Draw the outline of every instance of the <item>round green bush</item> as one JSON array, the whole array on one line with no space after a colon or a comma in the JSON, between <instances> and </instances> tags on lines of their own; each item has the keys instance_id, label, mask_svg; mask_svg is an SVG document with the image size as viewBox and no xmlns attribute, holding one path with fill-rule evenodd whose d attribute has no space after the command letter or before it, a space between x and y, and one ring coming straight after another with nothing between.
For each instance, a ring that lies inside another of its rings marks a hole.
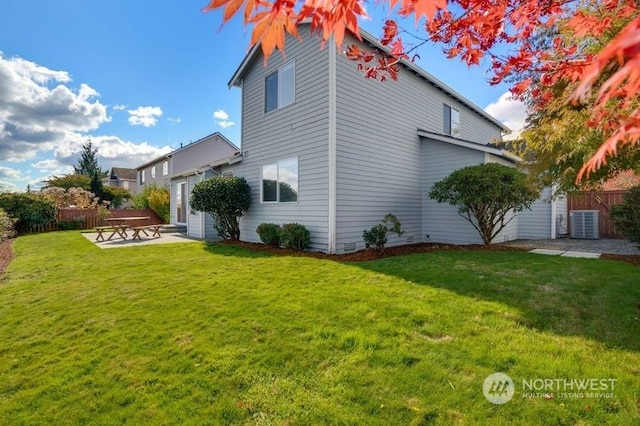
<instances>
[{"instance_id":1,"label":"round green bush","mask_svg":"<svg viewBox=\"0 0 640 426\"><path fill-rule=\"evenodd\" d=\"M267 245L278 247L280 246L280 234L281 228L279 225L271 223L261 223L256 230L262 242Z\"/></svg>"},{"instance_id":2,"label":"round green bush","mask_svg":"<svg viewBox=\"0 0 640 426\"><path fill-rule=\"evenodd\" d=\"M310 242L310 233L305 226L297 223L283 224L280 230L280 242L283 247L301 251L308 247Z\"/></svg>"}]
</instances>

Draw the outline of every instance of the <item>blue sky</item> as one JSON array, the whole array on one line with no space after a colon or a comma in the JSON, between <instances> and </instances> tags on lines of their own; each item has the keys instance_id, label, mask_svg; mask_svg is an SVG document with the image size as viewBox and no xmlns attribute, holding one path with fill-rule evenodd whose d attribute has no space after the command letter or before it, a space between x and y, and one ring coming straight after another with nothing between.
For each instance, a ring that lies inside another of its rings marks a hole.
<instances>
[{"instance_id":1,"label":"blue sky","mask_svg":"<svg viewBox=\"0 0 640 426\"><path fill-rule=\"evenodd\" d=\"M47 177L71 173L82 146L89 138L98 150L98 161L103 168L134 167L180 146L215 132L221 132L236 145L240 145L240 89L228 89L227 83L247 52L249 37L240 18L221 26L221 12L202 13L206 0L174 2L143 0L78 1L74 0L1 0L0 12L0 190L23 190L29 185L36 189ZM486 81L484 68L470 68L456 60L448 60L436 46L419 50L419 65L512 128L518 127L524 118L521 106L509 101L506 86L491 87ZM369 11L378 16L360 24L372 34L379 35L384 12Z\"/></svg>"}]
</instances>

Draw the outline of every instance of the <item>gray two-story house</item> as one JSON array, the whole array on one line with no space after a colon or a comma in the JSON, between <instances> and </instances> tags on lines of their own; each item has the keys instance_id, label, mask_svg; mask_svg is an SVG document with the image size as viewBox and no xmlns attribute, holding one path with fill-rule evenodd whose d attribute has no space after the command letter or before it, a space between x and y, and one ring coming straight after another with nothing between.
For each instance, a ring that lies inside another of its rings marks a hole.
<instances>
[{"instance_id":1,"label":"gray two-story house","mask_svg":"<svg viewBox=\"0 0 640 426\"><path fill-rule=\"evenodd\" d=\"M252 48L230 80L229 86L242 89L242 113L241 160L221 169L246 178L252 189L252 207L241 220L241 240L260 242L255 228L262 222L280 223L299 222L311 231L311 249L331 253L343 253L364 248L362 232L378 223L386 213L393 213L401 221L405 235L390 239L389 246L427 241L463 244L480 243L481 239L473 227L458 215L456 208L429 200L428 194L432 185L458 168L478 163L497 162L514 165L518 158L493 145L507 130L504 125L440 81L410 61L401 61L398 81L381 82L365 78L354 63L345 57L331 41L321 50L319 39L308 35L301 41L288 37L286 55L273 54L266 65L259 45ZM551 236L555 220L550 209L541 204L542 210L550 212L549 219L526 221L520 230L518 217L496 239L503 241L535 234ZM349 35L344 44L359 43L366 49L382 49L375 37L363 32L362 44Z\"/></svg>"},{"instance_id":2,"label":"gray two-story house","mask_svg":"<svg viewBox=\"0 0 640 426\"><path fill-rule=\"evenodd\" d=\"M188 235L195 238L210 239L215 239L217 235L213 227L213 220L210 215L190 208L190 199L192 191L196 184L214 176L220 175L222 166L232 164L239 159L239 148L220 133L216 132L189 144L182 146L170 154L171 163L170 180L170 223L185 226ZM227 171L228 176L233 172Z\"/></svg>"}]
</instances>

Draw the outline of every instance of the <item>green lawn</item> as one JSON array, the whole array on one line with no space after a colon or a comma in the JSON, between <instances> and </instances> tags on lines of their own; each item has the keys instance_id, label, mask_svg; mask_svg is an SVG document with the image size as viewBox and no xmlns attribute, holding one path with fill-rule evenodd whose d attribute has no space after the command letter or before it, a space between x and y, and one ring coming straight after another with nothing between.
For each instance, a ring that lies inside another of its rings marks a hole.
<instances>
[{"instance_id":1,"label":"green lawn","mask_svg":"<svg viewBox=\"0 0 640 426\"><path fill-rule=\"evenodd\" d=\"M384 424L640 424L640 267L603 260L562 258L516 252L437 252L352 264L302 257L271 256L225 245L175 244L100 250L78 233L73 231L20 237L13 246L17 256L0 282L0 424ZM530 384L539 379L579 380L596 379L615 384L608 398L588 394L561 397L553 387L546 397L523 397L523 380ZM516 382L514 398L502 405L493 405L482 395L483 380L493 372L505 372Z\"/></svg>"}]
</instances>

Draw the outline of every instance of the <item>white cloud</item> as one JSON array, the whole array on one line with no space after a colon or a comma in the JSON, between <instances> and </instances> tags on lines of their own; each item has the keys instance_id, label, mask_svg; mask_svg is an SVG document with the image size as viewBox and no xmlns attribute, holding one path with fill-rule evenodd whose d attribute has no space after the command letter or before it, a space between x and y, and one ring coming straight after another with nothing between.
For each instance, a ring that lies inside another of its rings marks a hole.
<instances>
[{"instance_id":1,"label":"white cloud","mask_svg":"<svg viewBox=\"0 0 640 426\"><path fill-rule=\"evenodd\" d=\"M39 151L47 151L64 142L70 133L85 132L97 129L102 124L110 121L106 107L97 100L98 92L86 84L82 84L75 90L65 85L72 80L67 72L52 70L21 58L5 58L0 51L0 160L12 162L20 162L34 157Z\"/></svg>"},{"instance_id":2,"label":"white cloud","mask_svg":"<svg viewBox=\"0 0 640 426\"><path fill-rule=\"evenodd\" d=\"M490 104L485 108L485 111L503 123L512 130L511 134L504 137L505 140L512 140L518 138L525 124L527 116L526 107L521 101L513 99L510 92L506 92L501 95L497 101Z\"/></svg>"},{"instance_id":3,"label":"white cloud","mask_svg":"<svg viewBox=\"0 0 640 426\"><path fill-rule=\"evenodd\" d=\"M158 117L160 117L163 113L162 109L159 107L144 106L146 107L139 107L133 110L128 110L130 116L128 120L131 125L141 125L145 127L151 127L156 125L158 121Z\"/></svg>"},{"instance_id":4,"label":"white cloud","mask_svg":"<svg viewBox=\"0 0 640 426\"><path fill-rule=\"evenodd\" d=\"M20 173L18 170L8 167L0 166L0 179L16 179L20 177Z\"/></svg>"},{"instance_id":5,"label":"white cloud","mask_svg":"<svg viewBox=\"0 0 640 426\"><path fill-rule=\"evenodd\" d=\"M118 104L119 105L114 105L112 108L113 110L120 111L126 110L127 106L126 105Z\"/></svg>"},{"instance_id":6,"label":"white cloud","mask_svg":"<svg viewBox=\"0 0 640 426\"><path fill-rule=\"evenodd\" d=\"M13 183L12 182L0 181L0 193L5 192L14 192L17 190L17 186Z\"/></svg>"},{"instance_id":7,"label":"white cloud","mask_svg":"<svg viewBox=\"0 0 640 426\"><path fill-rule=\"evenodd\" d=\"M167 120L171 122L178 123L182 122L180 118L169 118L168 116Z\"/></svg>"},{"instance_id":8,"label":"white cloud","mask_svg":"<svg viewBox=\"0 0 640 426\"><path fill-rule=\"evenodd\" d=\"M214 111L213 116L214 120L218 125L224 129L228 128L236 124L232 121L228 121L229 116L228 113L221 109Z\"/></svg>"},{"instance_id":9,"label":"white cloud","mask_svg":"<svg viewBox=\"0 0 640 426\"><path fill-rule=\"evenodd\" d=\"M214 111L213 115L214 119L221 120L228 120L229 116L224 110L219 109L219 110Z\"/></svg>"}]
</instances>

